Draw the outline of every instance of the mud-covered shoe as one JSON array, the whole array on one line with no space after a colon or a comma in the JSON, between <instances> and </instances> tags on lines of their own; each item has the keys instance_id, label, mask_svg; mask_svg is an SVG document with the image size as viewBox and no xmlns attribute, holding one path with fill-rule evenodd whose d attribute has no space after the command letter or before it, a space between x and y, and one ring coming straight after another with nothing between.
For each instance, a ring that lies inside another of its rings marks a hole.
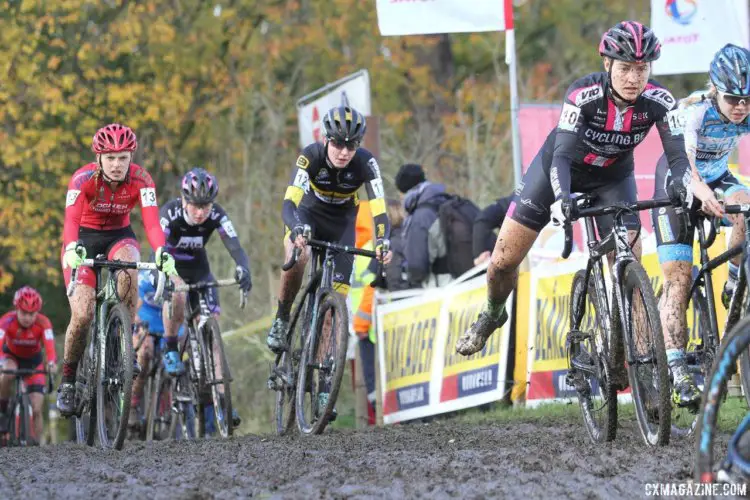
<instances>
[{"instance_id":1,"label":"mud-covered shoe","mask_svg":"<svg viewBox=\"0 0 750 500\"><path fill-rule=\"evenodd\" d=\"M672 402L679 407L694 407L700 405L702 394L691 375L687 373L674 381L672 392Z\"/></svg>"},{"instance_id":2,"label":"mud-covered shoe","mask_svg":"<svg viewBox=\"0 0 750 500\"><path fill-rule=\"evenodd\" d=\"M65 417L69 417L73 415L75 410L75 385L72 383L68 383L62 382L57 391L57 396L56 405L61 415Z\"/></svg>"},{"instance_id":3,"label":"mud-covered shoe","mask_svg":"<svg viewBox=\"0 0 750 500\"><path fill-rule=\"evenodd\" d=\"M288 320L277 317L274 321L267 337L267 346L273 353L280 354L286 347L285 337L286 337L289 325Z\"/></svg>"},{"instance_id":4,"label":"mud-covered shoe","mask_svg":"<svg viewBox=\"0 0 750 500\"><path fill-rule=\"evenodd\" d=\"M163 361L165 369L168 375L173 376L179 376L185 373L185 367L177 351L167 351L163 356Z\"/></svg>"},{"instance_id":5,"label":"mud-covered shoe","mask_svg":"<svg viewBox=\"0 0 750 500\"><path fill-rule=\"evenodd\" d=\"M455 348L457 353L467 356L471 355L483 349L487 340L492 334L496 330L502 326L507 321L508 317L507 311L504 309L498 320L493 319L486 310L481 312L478 318L464 334L457 340Z\"/></svg>"}]
</instances>

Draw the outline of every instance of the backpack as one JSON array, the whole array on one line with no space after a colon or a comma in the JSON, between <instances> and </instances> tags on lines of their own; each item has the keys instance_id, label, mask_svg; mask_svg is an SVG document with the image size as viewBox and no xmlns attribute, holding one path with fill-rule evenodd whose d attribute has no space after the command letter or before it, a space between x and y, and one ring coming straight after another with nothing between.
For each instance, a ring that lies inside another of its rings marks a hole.
<instances>
[{"instance_id":1,"label":"backpack","mask_svg":"<svg viewBox=\"0 0 750 500\"><path fill-rule=\"evenodd\" d=\"M472 234L474 221L480 212L479 208L472 201L457 195L452 195L438 207L438 219L445 243L446 253L445 257L448 272L454 279L474 267Z\"/></svg>"}]
</instances>

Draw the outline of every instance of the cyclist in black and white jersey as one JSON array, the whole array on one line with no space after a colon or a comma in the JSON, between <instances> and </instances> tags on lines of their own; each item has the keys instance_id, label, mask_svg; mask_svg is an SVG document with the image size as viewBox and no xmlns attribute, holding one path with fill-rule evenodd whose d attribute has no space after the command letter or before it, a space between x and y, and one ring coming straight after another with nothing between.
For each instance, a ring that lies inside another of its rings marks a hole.
<instances>
[{"instance_id":1,"label":"cyclist in black and white jersey","mask_svg":"<svg viewBox=\"0 0 750 500\"><path fill-rule=\"evenodd\" d=\"M217 231L222 241L235 262L235 276L243 290L249 292L252 286L249 259L241 245L235 229L228 215L220 205L214 201L219 192L218 181L213 175L201 168L194 168L183 177L181 184L181 196L163 205L160 211L160 222L166 238L166 249L175 259L178 276L173 279L177 285L202 281L214 281L205 247L212 234ZM184 366L179 357L177 350L177 331L183 322L186 297L184 293L175 293L172 302L173 311L171 318L164 309L163 319L167 347L164 357L165 367L172 376L184 373ZM220 310L218 292L216 288L210 288L205 291L208 306L212 313L218 314ZM199 295L191 292L187 297L196 310L199 306Z\"/></svg>"},{"instance_id":2,"label":"cyclist in black and white jersey","mask_svg":"<svg viewBox=\"0 0 750 500\"><path fill-rule=\"evenodd\" d=\"M649 78L652 62L660 57L660 43L651 29L637 22L625 20L604 33L599 46L605 71L588 75L575 81L566 92L558 125L550 134L517 188L515 196L499 234L488 271L488 304L477 320L457 341L456 349L459 354L470 355L482 349L490 335L508 320L504 302L517 283L517 268L530 249L542 228L551 220L557 225L562 224L571 211L571 192L582 192L594 194L602 206L616 202L636 202L637 196L633 159L633 149L643 141L652 126L656 124L672 173L669 194L676 201L690 199L690 168L686 155L675 99L667 89ZM600 232L607 232L612 226L612 216L598 218L597 222ZM630 229L638 224L634 215L625 221ZM633 250L640 256L639 242Z\"/></svg>"}]
</instances>

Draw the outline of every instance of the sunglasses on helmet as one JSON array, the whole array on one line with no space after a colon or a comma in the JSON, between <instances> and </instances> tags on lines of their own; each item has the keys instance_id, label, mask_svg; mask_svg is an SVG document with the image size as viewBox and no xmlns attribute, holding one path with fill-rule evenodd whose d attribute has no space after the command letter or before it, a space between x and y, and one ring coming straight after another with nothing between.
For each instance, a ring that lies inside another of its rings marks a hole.
<instances>
[{"instance_id":1,"label":"sunglasses on helmet","mask_svg":"<svg viewBox=\"0 0 750 500\"><path fill-rule=\"evenodd\" d=\"M740 96L729 94L721 93L721 96L725 103L731 106L745 105L750 104L750 96Z\"/></svg>"},{"instance_id":2,"label":"sunglasses on helmet","mask_svg":"<svg viewBox=\"0 0 750 500\"><path fill-rule=\"evenodd\" d=\"M330 143L337 149L341 150L345 148L350 151L355 151L360 145L360 141L355 140L347 141L343 141L336 139L330 139Z\"/></svg>"}]
</instances>

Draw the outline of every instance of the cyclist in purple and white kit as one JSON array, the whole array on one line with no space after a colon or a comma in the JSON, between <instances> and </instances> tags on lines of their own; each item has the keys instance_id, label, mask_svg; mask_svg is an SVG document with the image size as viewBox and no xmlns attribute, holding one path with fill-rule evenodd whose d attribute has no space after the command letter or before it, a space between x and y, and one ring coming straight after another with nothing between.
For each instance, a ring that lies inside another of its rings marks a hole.
<instances>
[{"instance_id":1,"label":"cyclist in purple and white kit","mask_svg":"<svg viewBox=\"0 0 750 500\"><path fill-rule=\"evenodd\" d=\"M598 205L638 201L634 172L633 149L645 139L652 126L656 124L672 175L668 189L670 197L677 203L690 198L690 166L685 153L684 137L674 114L678 104L671 93L658 83L650 79L651 63L660 57L660 43L651 29L635 21L623 21L605 32L599 46L605 71L591 74L577 80L567 89L558 125L551 132L520 183L499 234L488 270L488 301L486 309L456 343L456 351L466 356L481 350L492 333L508 320L504 302L517 283L518 267L530 249L542 228L551 220L556 225L562 224L570 213L572 191L596 194ZM601 234L611 228L612 220L610 216L596 219ZM613 375L615 385L627 385L623 370ZM637 228L637 219L635 215L624 219L629 229ZM634 252L640 257L640 243L635 243Z\"/></svg>"}]
</instances>

